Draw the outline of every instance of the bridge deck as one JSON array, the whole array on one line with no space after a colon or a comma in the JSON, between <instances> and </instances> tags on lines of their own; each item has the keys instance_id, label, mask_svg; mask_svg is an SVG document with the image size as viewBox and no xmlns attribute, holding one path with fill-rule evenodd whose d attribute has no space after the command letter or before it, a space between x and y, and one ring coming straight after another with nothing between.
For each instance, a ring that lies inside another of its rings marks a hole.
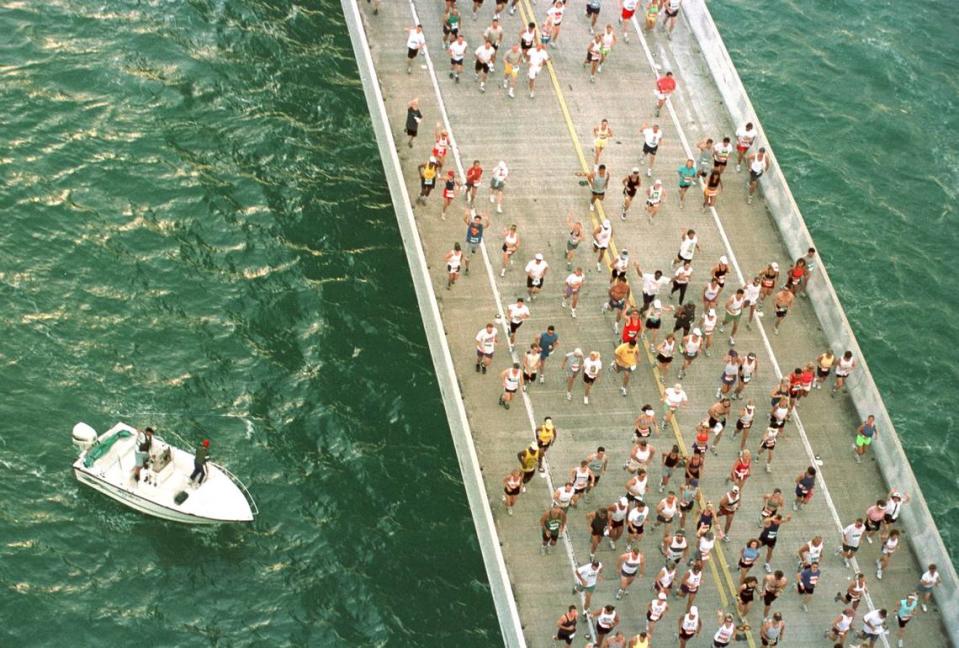
<instances>
[{"instance_id":1,"label":"bridge deck","mask_svg":"<svg viewBox=\"0 0 959 648\"><path fill-rule=\"evenodd\" d=\"M588 244L581 245L575 263L588 271L576 320L560 304L565 265L566 214L571 209L590 231L602 215L586 210L588 191L572 176L592 160L592 127L606 117L616 133L602 158L613 172L605 208L614 228L614 242L645 268L670 271L682 228L695 228L700 240L689 297L702 312L700 296L711 267L722 254L733 255L748 278L775 259L784 272L791 264L761 197L747 205L744 188L746 175L729 166L716 214L700 210L701 189L691 188L685 210L677 205L675 169L686 159L682 136L691 144L706 136L719 137L735 133L691 36L680 21L670 42L659 32L641 37L632 25L629 44L620 41L594 84L582 64L589 37L587 21L576 6L567 11L558 48L549 48L553 70L540 73L534 100L525 92L525 65L513 100L500 88L501 63L482 95L471 75L472 57L494 8L487 1L475 22L465 6L462 24L469 45L466 70L459 85L448 78L449 60L441 41L442 1L384 3L375 17L363 2L365 24L409 192L418 195L417 166L429 157L433 124L442 121L441 98L464 166L481 159L485 172L477 207L492 219L485 238L491 269L477 256L468 275L447 292L444 253L464 237L464 199L458 196L446 221L440 219L441 187L415 213L440 305L528 644L550 646L556 620L573 601L571 564L588 560L587 512L620 496L628 475L621 469L631 445L632 421L643 403L659 404L663 380L645 358L624 399L616 376L604 374L585 407L579 380L568 402L559 357L575 347L600 351L608 365L615 342L609 316L601 313L608 283L608 271L597 272ZM887 490L871 457L857 466L849 449L859 421L847 397L830 398L826 388L800 403L800 419L814 453L820 457L830 497L819 487L812 502L784 526L772 567L784 570L791 584L772 608L784 614L789 645L827 645L822 633L842 606L832 600L854 574L833 553L839 538L837 519L846 526ZM526 292L523 265L540 251L551 267L543 292L531 305L532 316L519 331L516 356L551 323L560 335L559 351L545 371L546 383L531 386L526 401L515 401L509 412L496 405L501 389L498 374L511 362L505 343L498 348L490 375L474 372L474 335L493 315ZM697 602L704 619L703 635L690 645L706 645L717 627L715 611L731 610L738 555L746 540L756 535L761 495L781 486L790 502L794 477L811 463L795 421L788 424L769 475L758 459L727 545L720 542ZM777 381L772 353L784 372L813 359L827 347L813 311L799 298L778 336L772 336L772 316L737 335L736 350L757 352L761 372L745 395L756 400L758 416L749 446L755 452L765 426L770 390ZM550 502L549 486L562 484L571 468L600 444L609 449L609 471L589 500L570 512L567 549L540 556L538 519ZM669 193L666 205L650 225L638 197L626 222L620 221L620 179L642 160L641 123L658 122L665 132L653 175L663 179ZM727 338L717 333L712 357L697 359L683 382L691 403L678 417L679 425L651 441L660 454L682 437L689 447L694 427L714 400ZM531 440L531 423L549 415L557 424L560 438L549 454L549 478L535 478L509 517L500 502L502 478L516 466L516 453ZM647 575L634 584L630 595L617 602L616 551L600 547L606 575L593 598L593 609L615 602L627 637L643 629L652 576L663 563L650 532L640 545L648 560ZM893 646L897 601L915 588L920 570L909 550L898 553L882 582L874 577L879 540L859 551L859 564L867 576L873 604L889 608ZM794 585L797 547L818 533L827 540L822 579L807 612L801 611ZM715 457L709 455L701 492L715 504L725 491L723 480L739 449L729 427ZM413 24L413 9L424 26L437 84L421 56L407 75L404 27ZM908 626L908 645L946 645L938 615L933 605ZM671 100L676 112L653 119L655 73L651 60L659 70L674 70L680 87ZM498 271L502 229L515 222L523 239L515 266L501 279ZM488 178L498 159L510 165L503 215L495 214L489 200ZM506 48L514 42L531 9L540 25L547 7L522 1L517 16L503 15ZM419 96L425 119L413 148L406 148L403 130L407 101ZM665 621L658 625L655 645L671 645L683 602L673 599ZM753 645L760 645L761 601L749 612ZM614 21L614 10L604 5L599 25ZM723 298L741 284L733 270ZM462 171L451 154L444 169ZM653 507L661 496L652 489L648 501ZM575 645L586 643L583 623ZM631 283L638 296L640 286L631 270ZM761 579L764 571L757 565L752 574ZM675 368L664 381L676 382Z\"/></svg>"}]
</instances>

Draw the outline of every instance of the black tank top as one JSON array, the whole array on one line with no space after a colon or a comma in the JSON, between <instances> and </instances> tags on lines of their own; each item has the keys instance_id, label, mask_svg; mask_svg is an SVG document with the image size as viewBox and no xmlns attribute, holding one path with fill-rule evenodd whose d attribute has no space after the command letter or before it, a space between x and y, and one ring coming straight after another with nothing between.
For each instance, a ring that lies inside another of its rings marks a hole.
<instances>
[{"instance_id":1,"label":"black tank top","mask_svg":"<svg viewBox=\"0 0 959 648\"><path fill-rule=\"evenodd\" d=\"M780 524L776 523L771 523L768 527L764 528L760 535L760 539L764 539L773 540L777 537Z\"/></svg>"},{"instance_id":2,"label":"black tank top","mask_svg":"<svg viewBox=\"0 0 959 648\"><path fill-rule=\"evenodd\" d=\"M591 527L594 535L601 535L606 527L607 525L607 518L596 515L591 523Z\"/></svg>"}]
</instances>

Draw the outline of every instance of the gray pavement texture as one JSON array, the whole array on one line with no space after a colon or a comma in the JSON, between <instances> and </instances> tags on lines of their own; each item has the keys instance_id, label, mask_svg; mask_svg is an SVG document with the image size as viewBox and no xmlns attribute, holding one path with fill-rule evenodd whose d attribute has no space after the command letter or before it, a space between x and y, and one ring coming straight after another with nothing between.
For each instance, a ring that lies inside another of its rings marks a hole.
<instances>
[{"instance_id":1,"label":"gray pavement texture","mask_svg":"<svg viewBox=\"0 0 959 648\"><path fill-rule=\"evenodd\" d=\"M553 68L539 73L534 100L524 91L528 68L523 64L513 99L502 88L502 63L498 64L482 94L472 74L472 55L492 17L493 2L484 3L473 21L470 6L463 6L462 30L469 44L466 71L458 84L448 77L449 59L442 42L443 1L383 3L377 15L363 2L365 26L410 194L419 194L417 167L429 158L434 128L443 119L424 56L418 57L407 75L406 36L414 6L427 37L427 50L462 162L481 161L485 174L475 207L492 221L484 237L491 268L477 254L466 274L448 291L444 255L464 234L465 198L458 194L444 221L441 217L442 186L415 212L495 516L497 528L529 646L553 645L556 620L570 604L583 602L571 593L573 565L589 560L588 511L611 504L622 494L629 475L622 469L632 444L633 422L643 404L659 405L662 386L676 383L676 363L663 378L644 355L624 398L619 375L606 372L618 340L610 314L600 311L608 289L608 269L598 270L587 239L576 252L575 264L587 271L576 319L561 305L568 213L590 230L602 216L587 209L588 192L573 174L584 169L576 147L592 163L592 129L605 117L615 132L601 159L613 172L604 208L613 225L615 244L646 270L661 269L669 276L682 231L694 227L700 240L688 297L702 314L701 294L712 267L727 250L713 214L700 210L701 188L690 189L684 210L677 205L676 170L686 159L677 127L666 111L654 118L656 74L632 25L627 45L613 6L605 4L598 24L613 23L620 38L594 84L582 64L591 34L580 3L570 3L557 47L548 49ZM793 520L783 526L771 567L784 570L790 585L771 609L782 613L787 626L782 646L832 645L822 635L843 606L832 599L855 574L834 553L840 542L839 526L821 488L801 511L791 511L793 480L811 464L794 421L786 424L768 474L757 456L727 543L718 542L696 603L703 619L703 633L688 645L711 645L718 609L732 612L739 551L757 533L762 494L782 487ZM798 411L842 527L863 516L867 507L888 493L870 454L858 465L850 448L860 420L845 394L830 399L829 384L798 404ZM530 305L531 316L518 331L515 358L550 324L556 325L560 341L544 372L545 383L530 385L526 401L517 398L509 411L496 405L503 388L498 375L512 362L503 331L489 374L474 371L475 333L518 296L526 296L525 263L541 252L550 266L543 290ZM659 31L644 36L656 68L675 72L680 87L671 99L680 127L690 142L735 134L709 75L681 21L670 41ZM748 279L774 260L784 271L792 265L760 196L749 205L744 191L747 175L729 165L717 206L718 220ZM716 332L711 357L698 357L681 383L690 398L674 429L667 427L651 439L656 451L646 503L658 503L659 456L681 438L690 447L696 425L714 402L729 336ZM614 603L622 619L619 628L628 638L644 629L652 579L664 561L657 549L662 530L648 527L639 547L647 559L646 571L617 602L617 558L624 549L625 537L613 551L604 541L596 554L605 567L591 609ZM590 496L569 512L568 536L550 555L540 554L539 518L550 505L550 484L560 487L576 464L601 444L609 450L609 469ZM888 645L896 645L897 602L915 588L922 570L906 547L896 554L881 581L875 576L880 541L864 543L857 556L875 606L889 609ZM776 359L785 372L813 360L827 347L813 311L801 297L784 321L780 335L773 335L771 298L762 321ZM640 129L644 122L658 123L665 132L652 172L667 188L666 204L651 223L638 197L625 221L620 219L620 180L634 165L643 168L643 191L652 181L645 176ZM501 502L503 478L518 465L516 454L532 440L532 423L551 415L559 436L548 455L549 473L533 479L509 516ZM778 383L758 323L736 335L736 350L757 353L760 371L743 395L757 403L757 422L746 445L755 454L765 428L772 388ZM708 453L701 488L704 500L716 504L726 490L724 480L737 456L740 441L730 435L742 401L736 401L716 457ZM821 579L807 611L802 611L795 585L797 548L817 534L826 540ZM560 357L574 348L601 352L605 370L584 406L582 381L578 378L568 401ZM905 645L947 646L936 607L907 625ZM672 597L669 611L656 628L652 646L678 645L674 634L686 602ZM517 41L525 13L532 9L541 25L548 6L523 3L515 16L503 13L505 49ZM489 175L499 159L510 166L502 215L490 204ZM500 278L502 231L515 222L522 240L514 265ZM407 102L418 96L425 119L411 149L403 133ZM761 602L745 617L752 629L749 645L760 645ZM582 617L574 645L585 645L590 636ZM632 268L629 279L637 298L642 284ZM732 272L722 299L740 286ZM761 559L750 573L762 580ZM457 168L451 153L443 171ZM661 339L674 320L666 315ZM857 629L868 605L859 607ZM669 484L678 492L682 475Z\"/></svg>"}]
</instances>

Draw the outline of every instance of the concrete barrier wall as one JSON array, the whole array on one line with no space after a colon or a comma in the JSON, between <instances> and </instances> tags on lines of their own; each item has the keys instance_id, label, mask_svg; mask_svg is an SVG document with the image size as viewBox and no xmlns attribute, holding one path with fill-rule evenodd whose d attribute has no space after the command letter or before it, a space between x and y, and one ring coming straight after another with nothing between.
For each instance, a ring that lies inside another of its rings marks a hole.
<instances>
[{"instance_id":1,"label":"concrete barrier wall","mask_svg":"<svg viewBox=\"0 0 959 648\"><path fill-rule=\"evenodd\" d=\"M936 563L944 580L935 594L952 645L959 647L959 579L909 463L864 357L839 301L824 264L820 264L808 288L809 297L826 337L837 356L850 349L859 364L849 383L849 391L858 412L863 419L870 414L874 415L883 434L873 448L881 471L888 486L910 494L913 500L902 509L901 522L915 556L923 567L929 563ZM761 182L764 198L792 259L803 256L814 243L771 146L704 0L688 0L684 5L685 18L700 47L732 120L736 126L751 120L770 156L771 163ZM916 584L904 584L903 594ZM883 600L884 606L893 604Z\"/></svg>"},{"instance_id":2,"label":"concrete barrier wall","mask_svg":"<svg viewBox=\"0 0 959 648\"><path fill-rule=\"evenodd\" d=\"M484 485L483 478L448 345L405 183L403 179L393 137L362 22L355 0L341 0L382 161L406 254L436 374L478 539L504 643L509 648L526 648L518 611Z\"/></svg>"}]
</instances>

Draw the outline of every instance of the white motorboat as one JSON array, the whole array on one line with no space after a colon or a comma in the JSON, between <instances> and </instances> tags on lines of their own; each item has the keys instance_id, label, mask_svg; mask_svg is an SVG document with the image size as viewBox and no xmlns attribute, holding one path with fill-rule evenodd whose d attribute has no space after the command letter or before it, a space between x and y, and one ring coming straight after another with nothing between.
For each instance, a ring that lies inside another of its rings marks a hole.
<instances>
[{"instance_id":1,"label":"white motorboat","mask_svg":"<svg viewBox=\"0 0 959 648\"><path fill-rule=\"evenodd\" d=\"M148 465L140 471L139 479L135 478L137 430L121 421L99 436L93 428L82 422L73 427L73 441L83 450L73 465L75 477L81 482L140 512L172 521L190 524L216 524L252 521L258 513L255 503L245 486L225 468L210 461L206 462L206 478L197 486L189 478L194 468L194 454L174 446L154 434Z\"/></svg>"}]
</instances>

